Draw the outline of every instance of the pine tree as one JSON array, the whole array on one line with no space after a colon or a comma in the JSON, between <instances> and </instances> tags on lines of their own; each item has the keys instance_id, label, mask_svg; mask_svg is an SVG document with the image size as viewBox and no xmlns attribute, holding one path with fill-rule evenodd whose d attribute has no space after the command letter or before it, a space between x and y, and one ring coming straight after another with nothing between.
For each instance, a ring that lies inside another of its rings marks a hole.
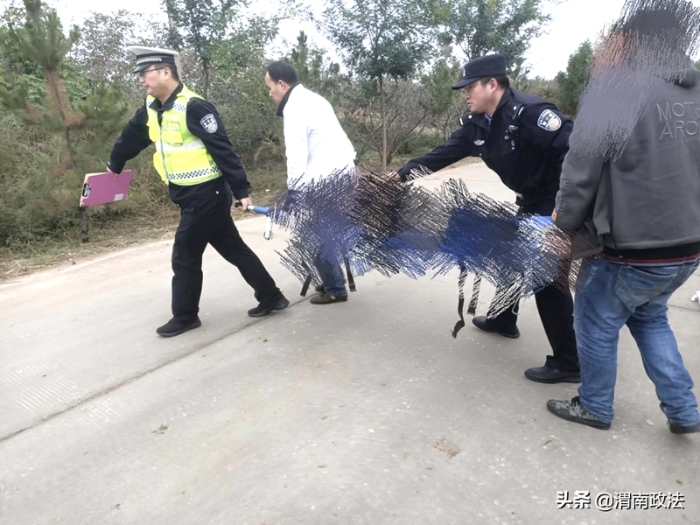
<instances>
[{"instance_id":1,"label":"pine tree","mask_svg":"<svg viewBox=\"0 0 700 525\"><path fill-rule=\"evenodd\" d=\"M64 35L61 22L55 10L48 8L38 0L24 0L26 20L21 27L12 22L8 23L5 40L20 61L13 75L6 75L0 83L0 105L28 129L34 129L57 154L49 171L37 175L34 184L42 192L37 197L54 215L53 222L60 222L61 217L68 221L78 211L77 202L84 173L105 170L103 162L116 134L122 128L127 105L123 99L119 85L93 85L86 75L70 61L68 54L80 37L79 29L73 26L68 36ZM82 209L83 241L87 240L87 223Z\"/></svg>"},{"instance_id":2,"label":"pine tree","mask_svg":"<svg viewBox=\"0 0 700 525\"><path fill-rule=\"evenodd\" d=\"M45 9L40 0L24 0L26 12L26 21L23 28L17 28L11 24L9 28L17 50L27 61L36 65L41 72L46 89L46 101L45 108L48 113L32 111L26 102L20 106L28 110L35 120L43 120L45 124L50 123L43 116L58 117L58 124L63 128L67 151L66 163L70 168L75 166L75 150L72 143L70 129L80 121L80 116L73 112L61 71L66 55L81 36L79 30L75 25L67 37L64 35L62 25L55 9ZM11 103L18 103L17 98L25 95L24 93L4 94L9 97Z\"/></svg>"},{"instance_id":3,"label":"pine tree","mask_svg":"<svg viewBox=\"0 0 700 525\"><path fill-rule=\"evenodd\" d=\"M576 52L570 55L566 72L560 72L555 79L560 89L561 105L560 110L568 115L573 116L577 113L580 97L588 78L590 62L593 56L593 47L589 41L586 41L579 46Z\"/></svg>"}]
</instances>

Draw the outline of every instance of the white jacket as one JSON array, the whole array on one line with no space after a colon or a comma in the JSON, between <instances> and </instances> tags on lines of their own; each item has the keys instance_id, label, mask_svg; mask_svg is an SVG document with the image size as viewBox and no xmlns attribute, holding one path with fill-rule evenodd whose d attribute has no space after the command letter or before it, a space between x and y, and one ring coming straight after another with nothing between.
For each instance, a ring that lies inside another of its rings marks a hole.
<instances>
[{"instance_id":1,"label":"white jacket","mask_svg":"<svg viewBox=\"0 0 700 525\"><path fill-rule=\"evenodd\" d=\"M292 187L325 177L339 171L354 167L355 151L339 122L330 103L320 95L308 90L299 83L292 90L282 110L287 163L288 186Z\"/></svg>"}]
</instances>

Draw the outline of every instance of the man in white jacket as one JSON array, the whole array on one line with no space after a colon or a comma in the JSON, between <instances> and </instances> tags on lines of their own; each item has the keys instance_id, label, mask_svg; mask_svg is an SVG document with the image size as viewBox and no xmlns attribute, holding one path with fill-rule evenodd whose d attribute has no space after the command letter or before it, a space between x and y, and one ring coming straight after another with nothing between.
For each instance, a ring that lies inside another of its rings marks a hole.
<instances>
[{"instance_id":1,"label":"man in white jacket","mask_svg":"<svg viewBox=\"0 0 700 525\"><path fill-rule=\"evenodd\" d=\"M274 62L268 66L265 81L271 97L278 106L278 116L284 117L284 134L287 164L288 189L299 191L304 184L346 171L354 169L355 150L340 124L330 103L320 95L308 90L299 82L295 70L290 66L282 62ZM328 304L347 301L348 292L345 286L342 271L337 261L328 261L319 257L316 262L323 284L315 289L320 293L311 299L311 304Z\"/></svg>"}]
</instances>

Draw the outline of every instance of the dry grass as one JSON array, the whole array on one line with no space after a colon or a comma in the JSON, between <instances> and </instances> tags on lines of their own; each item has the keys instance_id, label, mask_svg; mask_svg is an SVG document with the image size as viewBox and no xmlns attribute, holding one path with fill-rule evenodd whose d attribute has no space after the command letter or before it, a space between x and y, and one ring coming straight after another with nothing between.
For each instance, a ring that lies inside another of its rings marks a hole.
<instances>
[{"instance_id":1,"label":"dry grass","mask_svg":"<svg viewBox=\"0 0 700 525\"><path fill-rule=\"evenodd\" d=\"M47 268L59 264L81 260L142 243L171 237L177 224L176 215L169 218L165 217L160 221L155 221L151 218L136 218L126 219L121 222L90 228L90 242L83 243L79 232L61 239L43 240L33 244L0 249L0 282Z\"/></svg>"}]
</instances>

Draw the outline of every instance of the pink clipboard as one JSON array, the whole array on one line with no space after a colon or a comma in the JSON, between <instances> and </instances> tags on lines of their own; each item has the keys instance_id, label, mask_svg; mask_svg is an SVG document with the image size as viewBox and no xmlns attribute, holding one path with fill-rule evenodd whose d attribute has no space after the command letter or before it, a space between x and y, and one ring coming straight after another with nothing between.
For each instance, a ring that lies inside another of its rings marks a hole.
<instances>
[{"instance_id":1,"label":"pink clipboard","mask_svg":"<svg viewBox=\"0 0 700 525\"><path fill-rule=\"evenodd\" d=\"M130 170L124 170L119 176L109 173L96 173L86 174L81 194L80 207L86 207L115 202L123 200L127 197L132 173Z\"/></svg>"}]
</instances>

